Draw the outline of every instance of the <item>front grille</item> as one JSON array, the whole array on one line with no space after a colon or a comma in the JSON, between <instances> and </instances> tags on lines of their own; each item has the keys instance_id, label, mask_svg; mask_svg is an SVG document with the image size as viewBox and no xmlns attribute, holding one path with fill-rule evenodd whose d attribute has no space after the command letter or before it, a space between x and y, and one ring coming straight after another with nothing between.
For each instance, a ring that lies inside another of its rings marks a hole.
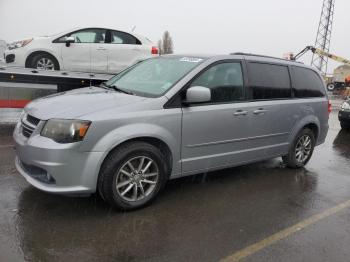
<instances>
[{"instance_id":1,"label":"front grille","mask_svg":"<svg viewBox=\"0 0 350 262\"><path fill-rule=\"evenodd\" d=\"M30 115L28 115L24 117L23 118L21 121L22 130L22 134L26 137L29 138L35 130L40 121L41 120Z\"/></svg>"},{"instance_id":2,"label":"front grille","mask_svg":"<svg viewBox=\"0 0 350 262\"><path fill-rule=\"evenodd\" d=\"M28 122L36 126L39 124L40 120L40 119L37 118L28 114L26 119L27 119Z\"/></svg>"},{"instance_id":3,"label":"front grille","mask_svg":"<svg viewBox=\"0 0 350 262\"><path fill-rule=\"evenodd\" d=\"M32 126L26 125L23 121L22 124L22 133L25 137L29 138L32 134L34 132L35 128L30 127Z\"/></svg>"}]
</instances>

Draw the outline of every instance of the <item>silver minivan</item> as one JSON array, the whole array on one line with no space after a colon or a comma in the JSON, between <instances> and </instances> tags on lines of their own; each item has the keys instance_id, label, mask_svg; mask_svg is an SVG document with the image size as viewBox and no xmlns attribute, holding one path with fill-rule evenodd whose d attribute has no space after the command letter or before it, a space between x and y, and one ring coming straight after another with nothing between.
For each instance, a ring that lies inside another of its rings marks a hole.
<instances>
[{"instance_id":1,"label":"silver minivan","mask_svg":"<svg viewBox=\"0 0 350 262\"><path fill-rule=\"evenodd\" d=\"M163 56L146 60L127 69L100 86L74 90L38 99L27 105L14 131L17 155L16 167L29 183L39 189L49 192L66 194L99 192L101 196L113 206L125 210L135 209L150 203L164 186L169 179L240 165L281 156L287 167L301 168L310 160L315 146L324 142L327 134L330 106L326 93L326 87L319 73L312 68L296 62L261 56L238 53L224 56Z\"/></svg>"}]
</instances>

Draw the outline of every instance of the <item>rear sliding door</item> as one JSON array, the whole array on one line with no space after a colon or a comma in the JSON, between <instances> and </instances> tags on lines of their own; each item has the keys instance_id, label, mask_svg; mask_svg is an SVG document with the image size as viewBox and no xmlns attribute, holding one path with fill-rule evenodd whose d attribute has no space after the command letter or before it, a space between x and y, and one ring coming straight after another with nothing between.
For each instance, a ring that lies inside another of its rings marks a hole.
<instances>
[{"instance_id":1,"label":"rear sliding door","mask_svg":"<svg viewBox=\"0 0 350 262\"><path fill-rule=\"evenodd\" d=\"M295 102L292 98L291 78L290 77L289 67L285 65L253 61L247 61L247 67L249 83L250 102L251 100L250 125L249 130L251 147L254 148L255 159L261 159L278 156L287 153L288 149L288 138L292 131L294 125L299 117Z\"/></svg>"}]
</instances>

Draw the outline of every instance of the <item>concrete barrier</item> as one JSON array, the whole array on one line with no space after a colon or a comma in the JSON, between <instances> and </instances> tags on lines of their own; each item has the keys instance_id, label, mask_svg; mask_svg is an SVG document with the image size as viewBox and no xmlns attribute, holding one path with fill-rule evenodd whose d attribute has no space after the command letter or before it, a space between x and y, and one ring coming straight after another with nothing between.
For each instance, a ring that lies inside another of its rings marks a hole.
<instances>
[{"instance_id":1,"label":"concrete barrier","mask_svg":"<svg viewBox=\"0 0 350 262\"><path fill-rule=\"evenodd\" d=\"M0 124L15 123L19 120L20 115L23 109L7 108L0 108Z\"/></svg>"},{"instance_id":2,"label":"concrete barrier","mask_svg":"<svg viewBox=\"0 0 350 262\"><path fill-rule=\"evenodd\" d=\"M0 61L5 61L3 60L4 56L3 55L6 48L6 41L0 39Z\"/></svg>"}]
</instances>

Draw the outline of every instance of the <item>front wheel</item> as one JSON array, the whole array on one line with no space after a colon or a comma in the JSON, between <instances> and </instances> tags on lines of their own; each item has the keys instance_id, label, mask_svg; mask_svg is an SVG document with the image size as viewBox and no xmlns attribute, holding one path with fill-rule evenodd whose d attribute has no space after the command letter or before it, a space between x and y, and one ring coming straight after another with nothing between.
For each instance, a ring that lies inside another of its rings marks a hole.
<instances>
[{"instance_id":1,"label":"front wheel","mask_svg":"<svg viewBox=\"0 0 350 262\"><path fill-rule=\"evenodd\" d=\"M30 63L30 67L33 68L43 70L59 70L59 65L57 61L54 57L50 55L45 53L41 53L41 54L36 55L31 59Z\"/></svg>"},{"instance_id":2,"label":"front wheel","mask_svg":"<svg viewBox=\"0 0 350 262\"><path fill-rule=\"evenodd\" d=\"M160 150L152 145L144 142L136 142L123 145L117 149L108 157L103 165L99 176L98 189L102 197L114 207L124 210L130 210L142 207L150 203L156 196L166 183L168 176L168 169L165 158Z\"/></svg>"},{"instance_id":3,"label":"front wheel","mask_svg":"<svg viewBox=\"0 0 350 262\"><path fill-rule=\"evenodd\" d=\"M315 145L315 136L313 132L313 131L308 128L306 128L299 132L299 133L295 139L289 151L288 155L282 157L283 160L286 165L291 168L300 168L306 165L310 159L312 155Z\"/></svg>"},{"instance_id":4,"label":"front wheel","mask_svg":"<svg viewBox=\"0 0 350 262\"><path fill-rule=\"evenodd\" d=\"M331 83L327 85L328 92L329 91L334 91L335 87L335 84L333 83Z\"/></svg>"}]
</instances>

